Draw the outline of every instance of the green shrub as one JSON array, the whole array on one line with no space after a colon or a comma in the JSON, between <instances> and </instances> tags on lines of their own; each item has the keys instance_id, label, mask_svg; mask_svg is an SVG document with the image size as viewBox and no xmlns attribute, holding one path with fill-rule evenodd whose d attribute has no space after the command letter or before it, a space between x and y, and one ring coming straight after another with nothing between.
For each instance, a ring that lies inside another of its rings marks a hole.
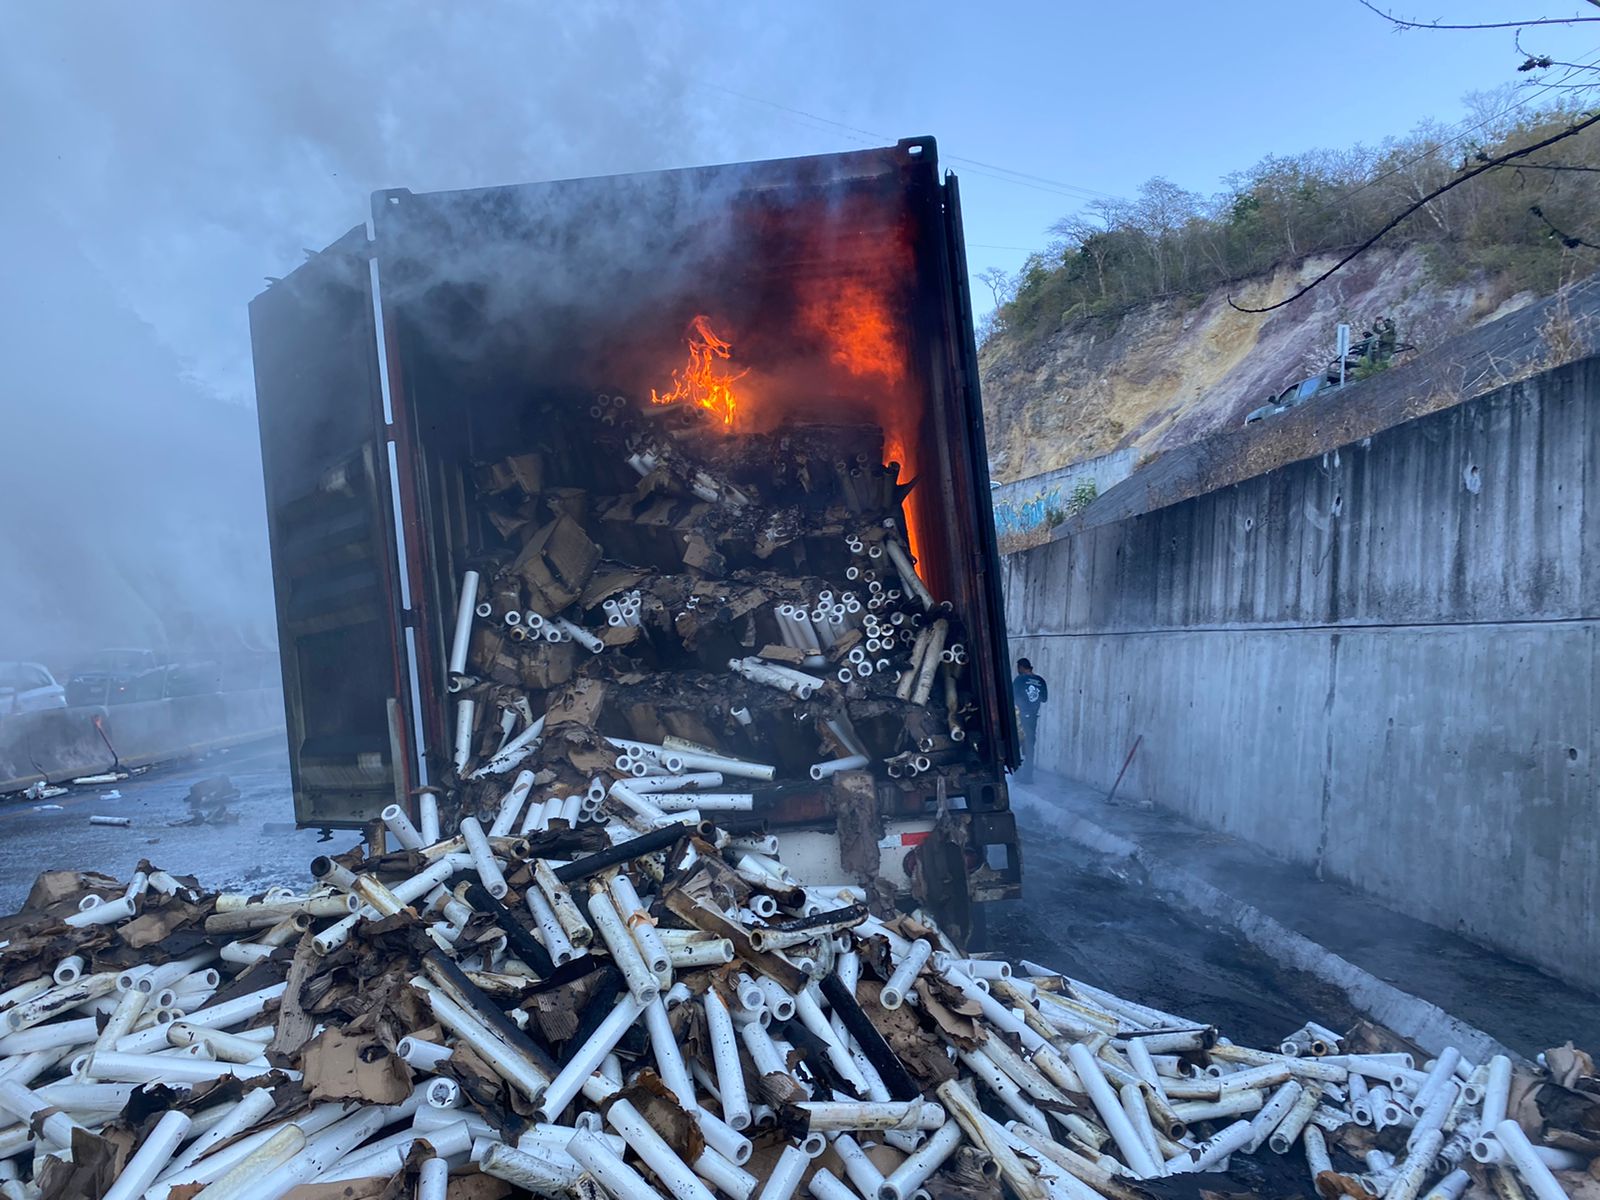
<instances>
[{"instance_id":1,"label":"green shrub","mask_svg":"<svg viewBox=\"0 0 1600 1200\"><path fill-rule=\"evenodd\" d=\"M1153 299L1204 294L1314 254L1339 252L1358 245L1416 198L1451 179L1461 165L1455 140L1425 126L1407 137L1341 152L1315 151L1288 157L1274 156L1228 178L1227 191L1207 199L1159 178L1147 182L1133 201L1104 201L1055 225L1053 243L1029 257L1000 316L1008 335L1025 341L1083 317L1117 316ZM1600 255L1588 248L1568 249L1528 209L1536 204L1564 230L1600 243L1600 191L1591 172L1504 168L1486 173L1443 195L1393 230L1381 245L1422 247L1435 278L1448 284L1484 271L1507 291L1553 292L1563 279L1600 269ZM1569 124L1573 113L1553 111L1526 116L1483 150L1491 154L1530 144ZM1600 169L1600 127L1593 128L1535 156L1542 162Z\"/></svg>"}]
</instances>

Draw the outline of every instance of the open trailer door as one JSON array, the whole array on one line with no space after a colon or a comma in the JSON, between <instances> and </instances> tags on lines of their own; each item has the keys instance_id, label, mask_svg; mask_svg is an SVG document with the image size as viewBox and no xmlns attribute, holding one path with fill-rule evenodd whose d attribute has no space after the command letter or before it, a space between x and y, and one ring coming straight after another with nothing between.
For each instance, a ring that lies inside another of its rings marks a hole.
<instances>
[{"instance_id":1,"label":"open trailer door","mask_svg":"<svg viewBox=\"0 0 1600 1200\"><path fill-rule=\"evenodd\" d=\"M405 597L401 591L391 488L392 448L379 369L366 229L358 227L256 298L249 309L296 819L302 826L357 827L375 820L388 803L405 803L413 789L427 781L416 778Z\"/></svg>"}]
</instances>

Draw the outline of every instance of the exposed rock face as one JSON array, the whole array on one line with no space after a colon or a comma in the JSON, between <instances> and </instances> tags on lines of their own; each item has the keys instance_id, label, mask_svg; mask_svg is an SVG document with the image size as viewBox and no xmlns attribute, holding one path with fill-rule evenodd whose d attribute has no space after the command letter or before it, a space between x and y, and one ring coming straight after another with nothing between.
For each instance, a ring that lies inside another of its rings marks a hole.
<instances>
[{"instance_id":1,"label":"exposed rock face","mask_svg":"<svg viewBox=\"0 0 1600 1200\"><path fill-rule=\"evenodd\" d=\"M1367 255L1294 304L1267 314L1240 313L1228 300L1255 307L1282 299L1332 265L1329 258L1313 258L1229 289L1200 297L1160 300L1118 317L1080 319L1025 342L996 335L979 354L991 457L996 481L1018 480L1130 445L1146 456L1243 422L1248 413L1333 359L1337 323L1349 322L1357 335L1381 314L1395 319L1401 340L1426 348L1461 330L1532 301L1526 293L1507 300L1487 281L1475 280L1444 288L1432 280L1422 250Z\"/></svg>"}]
</instances>

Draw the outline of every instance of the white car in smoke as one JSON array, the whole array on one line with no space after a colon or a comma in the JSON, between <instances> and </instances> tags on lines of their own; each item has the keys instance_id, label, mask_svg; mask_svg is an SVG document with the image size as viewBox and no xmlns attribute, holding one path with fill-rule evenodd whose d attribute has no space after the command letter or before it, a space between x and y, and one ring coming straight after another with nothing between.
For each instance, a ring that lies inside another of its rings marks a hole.
<instances>
[{"instance_id":1,"label":"white car in smoke","mask_svg":"<svg viewBox=\"0 0 1600 1200\"><path fill-rule=\"evenodd\" d=\"M37 663L9 661L0 661L0 716L67 707L65 690L54 678L47 668Z\"/></svg>"}]
</instances>

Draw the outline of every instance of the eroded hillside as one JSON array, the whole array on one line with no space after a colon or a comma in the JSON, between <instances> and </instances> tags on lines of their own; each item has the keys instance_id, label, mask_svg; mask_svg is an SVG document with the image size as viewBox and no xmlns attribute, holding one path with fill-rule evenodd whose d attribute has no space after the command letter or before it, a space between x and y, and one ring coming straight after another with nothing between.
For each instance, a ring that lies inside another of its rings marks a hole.
<instances>
[{"instance_id":1,"label":"eroded hillside","mask_svg":"<svg viewBox=\"0 0 1600 1200\"><path fill-rule=\"evenodd\" d=\"M1510 296L1481 277L1447 288L1432 281L1423 249L1410 249L1398 254L1372 253L1293 304L1264 315L1239 312L1228 301L1257 306L1279 300L1324 270L1331 260L1315 257L1244 285L1186 300L1168 299L1140 306L1119 317L1086 317L1032 338L991 337L980 354L991 461L996 481L1015 481L1129 445L1147 455L1239 423L1271 396L1321 368L1333 357L1336 324L1350 322L1357 334L1379 315L1395 319L1401 340L1426 348L1457 332L1529 302L1531 294Z\"/></svg>"}]
</instances>

